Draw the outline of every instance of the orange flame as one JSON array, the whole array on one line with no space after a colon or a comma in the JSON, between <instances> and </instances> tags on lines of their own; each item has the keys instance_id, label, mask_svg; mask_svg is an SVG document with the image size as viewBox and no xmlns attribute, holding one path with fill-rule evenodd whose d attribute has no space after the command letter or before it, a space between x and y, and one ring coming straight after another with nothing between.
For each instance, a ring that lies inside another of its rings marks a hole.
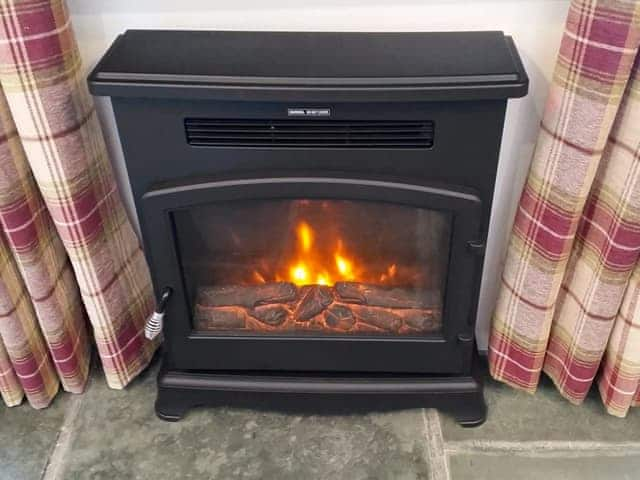
<instances>
[{"instance_id":1,"label":"orange flame","mask_svg":"<svg viewBox=\"0 0 640 480\"><path fill-rule=\"evenodd\" d=\"M303 252L308 253L312 246L314 239L314 233L310 226L305 222L301 222L298 226L296 230L300 246Z\"/></svg>"},{"instance_id":2,"label":"orange flame","mask_svg":"<svg viewBox=\"0 0 640 480\"><path fill-rule=\"evenodd\" d=\"M295 228L296 240L295 251L291 259L286 261L286 268L275 276L277 281L287 280L299 286L312 284L323 285L332 285L339 281L366 281L355 257L346 252L342 240L338 238L333 251L328 250L324 244L321 249L316 247L316 232L307 222L301 221ZM395 273L395 265L391 265L381 277L392 278ZM254 279L262 282L264 277L256 272Z\"/></svg>"}]
</instances>

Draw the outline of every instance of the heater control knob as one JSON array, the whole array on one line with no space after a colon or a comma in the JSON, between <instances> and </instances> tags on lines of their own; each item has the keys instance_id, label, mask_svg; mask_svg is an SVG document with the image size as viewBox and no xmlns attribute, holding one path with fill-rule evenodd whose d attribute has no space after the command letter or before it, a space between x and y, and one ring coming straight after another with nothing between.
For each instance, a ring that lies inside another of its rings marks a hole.
<instances>
[{"instance_id":1,"label":"heater control knob","mask_svg":"<svg viewBox=\"0 0 640 480\"><path fill-rule=\"evenodd\" d=\"M155 310L147 320L145 325L144 334L147 339L152 340L159 335L163 328L163 322L166 306L173 289L169 287L165 287L158 302Z\"/></svg>"}]
</instances>

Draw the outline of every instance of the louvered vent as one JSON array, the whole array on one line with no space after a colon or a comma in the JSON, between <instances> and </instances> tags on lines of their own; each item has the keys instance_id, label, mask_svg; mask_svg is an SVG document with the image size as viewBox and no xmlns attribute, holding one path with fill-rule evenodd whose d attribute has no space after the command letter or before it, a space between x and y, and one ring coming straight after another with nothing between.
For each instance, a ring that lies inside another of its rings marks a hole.
<instances>
[{"instance_id":1,"label":"louvered vent","mask_svg":"<svg viewBox=\"0 0 640 480\"><path fill-rule=\"evenodd\" d=\"M434 135L434 125L432 121L363 121L277 120L186 118L185 123L186 135L188 143L195 146L226 147L263 147L296 148L428 148L433 147Z\"/></svg>"}]
</instances>

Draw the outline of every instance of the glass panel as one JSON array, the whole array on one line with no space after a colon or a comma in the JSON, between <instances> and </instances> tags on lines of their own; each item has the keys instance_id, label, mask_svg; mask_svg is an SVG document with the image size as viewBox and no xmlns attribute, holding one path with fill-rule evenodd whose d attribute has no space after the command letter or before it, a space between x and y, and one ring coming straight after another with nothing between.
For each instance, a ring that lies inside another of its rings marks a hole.
<instances>
[{"instance_id":1,"label":"glass panel","mask_svg":"<svg viewBox=\"0 0 640 480\"><path fill-rule=\"evenodd\" d=\"M318 200L262 200L221 203L173 212L173 217L184 280L193 315L193 329L200 331L229 331L239 333L301 333L403 335L417 335L441 331L443 298L448 260L451 218L447 213L394 204L362 201Z\"/></svg>"}]
</instances>

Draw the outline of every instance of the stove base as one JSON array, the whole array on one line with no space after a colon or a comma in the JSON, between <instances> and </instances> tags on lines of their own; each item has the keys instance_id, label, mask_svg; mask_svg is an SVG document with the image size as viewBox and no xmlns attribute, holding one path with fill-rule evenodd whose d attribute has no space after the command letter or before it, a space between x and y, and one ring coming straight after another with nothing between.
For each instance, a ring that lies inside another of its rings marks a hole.
<instances>
[{"instance_id":1,"label":"stove base","mask_svg":"<svg viewBox=\"0 0 640 480\"><path fill-rule=\"evenodd\" d=\"M485 421L487 408L484 400L482 382L475 376L436 376L349 375L309 373L270 374L258 373L209 373L167 370L162 368L158 378L158 395L155 406L157 416L166 421L178 421L194 406L232 406L291 412L324 413L343 413L385 411L413 408L435 408L452 415L461 426L471 427L480 425Z\"/></svg>"}]
</instances>

